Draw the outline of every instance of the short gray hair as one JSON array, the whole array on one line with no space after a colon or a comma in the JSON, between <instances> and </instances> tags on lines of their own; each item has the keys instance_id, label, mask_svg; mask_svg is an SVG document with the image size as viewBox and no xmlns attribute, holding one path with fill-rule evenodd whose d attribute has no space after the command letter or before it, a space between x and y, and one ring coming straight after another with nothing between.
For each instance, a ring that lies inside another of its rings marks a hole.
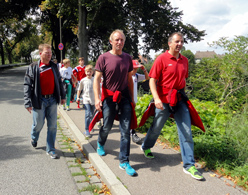
<instances>
[{"instance_id":1,"label":"short gray hair","mask_svg":"<svg viewBox=\"0 0 248 195\"><path fill-rule=\"evenodd\" d=\"M113 41L113 35L118 32L119 33L123 35L124 39L124 42L126 40L125 33L124 35L123 30L117 29L115 30L111 33L111 34L109 38L110 41Z\"/></svg>"},{"instance_id":2,"label":"short gray hair","mask_svg":"<svg viewBox=\"0 0 248 195\"><path fill-rule=\"evenodd\" d=\"M174 35L177 35L183 38L184 38L184 35L180 32L175 32L173 33L169 36L168 41L169 42L171 43Z\"/></svg>"}]
</instances>

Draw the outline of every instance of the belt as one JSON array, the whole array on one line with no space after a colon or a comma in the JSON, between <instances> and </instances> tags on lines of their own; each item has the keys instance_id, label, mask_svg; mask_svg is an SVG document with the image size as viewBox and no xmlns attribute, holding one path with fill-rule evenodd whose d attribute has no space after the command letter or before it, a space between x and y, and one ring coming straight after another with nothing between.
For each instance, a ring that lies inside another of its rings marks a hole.
<instances>
[{"instance_id":1,"label":"belt","mask_svg":"<svg viewBox=\"0 0 248 195\"><path fill-rule=\"evenodd\" d=\"M48 98L54 97L53 96L53 94L49 94L51 95L42 95L42 97L47 99Z\"/></svg>"}]
</instances>

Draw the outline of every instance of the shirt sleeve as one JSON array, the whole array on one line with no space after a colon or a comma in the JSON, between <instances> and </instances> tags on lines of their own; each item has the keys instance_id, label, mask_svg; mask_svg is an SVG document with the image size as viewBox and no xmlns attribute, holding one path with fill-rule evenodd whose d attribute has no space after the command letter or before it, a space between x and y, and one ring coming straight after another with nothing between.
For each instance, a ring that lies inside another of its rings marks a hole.
<instances>
[{"instance_id":1,"label":"shirt sleeve","mask_svg":"<svg viewBox=\"0 0 248 195\"><path fill-rule=\"evenodd\" d=\"M152 78L156 79L157 80L159 79L161 74L162 74L163 64L161 60L161 56L159 56L154 62L154 63L149 73L149 77Z\"/></svg>"},{"instance_id":2,"label":"shirt sleeve","mask_svg":"<svg viewBox=\"0 0 248 195\"><path fill-rule=\"evenodd\" d=\"M80 82L79 86L78 91L81 91L83 88L83 78Z\"/></svg>"},{"instance_id":3,"label":"shirt sleeve","mask_svg":"<svg viewBox=\"0 0 248 195\"><path fill-rule=\"evenodd\" d=\"M104 59L103 61L103 55L100 55L97 61L95 66L95 70L102 72L103 72L103 63Z\"/></svg>"}]
</instances>

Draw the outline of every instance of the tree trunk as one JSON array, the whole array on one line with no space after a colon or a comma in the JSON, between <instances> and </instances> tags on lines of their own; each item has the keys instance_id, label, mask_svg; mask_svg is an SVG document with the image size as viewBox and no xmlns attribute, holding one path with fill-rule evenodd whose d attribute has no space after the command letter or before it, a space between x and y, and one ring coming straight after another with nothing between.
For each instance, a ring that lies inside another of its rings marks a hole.
<instances>
[{"instance_id":1,"label":"tree trunk","mask_svg":"<svg viewBox=\"0 0 248 195\"><path fill-rule=\"evenodd\" d=\"M8 60L9 60L9 64L12 64L12 58L11 51L13 50L7 50Z\"/></svg>"},{"instance_id":2,"label":"tree trunk","mask_svg":"<svg viewBox=\"0 0 248 195\"><path fill-rule=\"evenodd\" d=\"M1 39L0 40L0 51L1 55L2 65L6 64L5 63L5 59L3 47L3 43Z\"/></svg>"},{"instance_id":3,"label":"tree trunk","mask_svg":"<svg viewBox=\"0 0 248 195\"><path fill-rule=\"evenodd\" d=\"M88 64L88 33L86 28L87 22L87 11L85 6L82 6L81 1L82 0L78 0L79 6L79 14L78 37L79 55L79 57L84 57L84 60L85 64Z\"/></svg>"}]
</instances>

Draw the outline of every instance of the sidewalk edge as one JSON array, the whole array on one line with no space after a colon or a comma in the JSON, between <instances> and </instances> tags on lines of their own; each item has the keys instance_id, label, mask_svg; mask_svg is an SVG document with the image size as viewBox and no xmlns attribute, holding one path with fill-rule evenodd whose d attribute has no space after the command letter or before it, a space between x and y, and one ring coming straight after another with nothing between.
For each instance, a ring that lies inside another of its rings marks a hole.
<instances>
[{"instance_id":1,"label":"sidewalk edge","mask_svg":"<svg viewBox=\"0 0 248 195\"><path fill-rule=\"evenodd\" d=\"M124 185L118 180L116 176L111 170L108 166L96 152L89 142L78 128L64 110L60 109L60 107L58 107L58 111L61 115L67 124L71 132L80 146L81 146L84 152L97 171L103 181L108 187L113 195L130 195L130 193Z\"/></svg>"}]
</instances>

